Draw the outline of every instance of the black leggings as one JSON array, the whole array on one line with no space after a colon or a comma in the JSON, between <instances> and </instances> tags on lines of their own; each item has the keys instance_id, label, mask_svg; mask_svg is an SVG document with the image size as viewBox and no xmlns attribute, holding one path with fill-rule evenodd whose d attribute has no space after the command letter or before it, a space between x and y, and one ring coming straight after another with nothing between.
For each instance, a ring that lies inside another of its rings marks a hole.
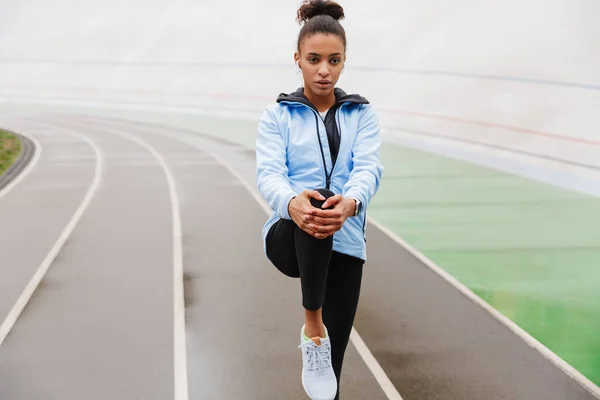
<instances>
[{"instance_id":1,"label":"black leggings","mask_svg":"<svg viewBox=\"0 0 600 400\"><path fill-rule=\"evenodd\" d=\"M323 321L328 331L332 348L332 363L338 383L338 393L335 400L339 399L339 386L344 356L354 321L359 298L364 260L332 251L333 238L317 239L303 231L291 220L281 219L271 227L266 239L267 258L284 274L301 280L302 300L303 306L309 310L316 310L322 307Z\"/></svg>"}]
</instances>

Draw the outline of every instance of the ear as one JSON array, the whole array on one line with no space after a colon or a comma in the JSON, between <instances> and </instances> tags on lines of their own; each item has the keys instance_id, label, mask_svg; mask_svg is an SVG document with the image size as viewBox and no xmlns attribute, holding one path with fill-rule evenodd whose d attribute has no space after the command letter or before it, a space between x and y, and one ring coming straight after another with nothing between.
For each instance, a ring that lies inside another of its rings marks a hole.
<instances>
[{"instance_id":1,"label":"ear","mask_svg":"<svg viewBox=\"0 0 600 400\"><path fill-rule=\"evenodd\" d=\"M294 62L297 63L298 63L299 59L300 61L300 56L298 52L295 52L294 55Z\"/></svg>"}]
</instances>

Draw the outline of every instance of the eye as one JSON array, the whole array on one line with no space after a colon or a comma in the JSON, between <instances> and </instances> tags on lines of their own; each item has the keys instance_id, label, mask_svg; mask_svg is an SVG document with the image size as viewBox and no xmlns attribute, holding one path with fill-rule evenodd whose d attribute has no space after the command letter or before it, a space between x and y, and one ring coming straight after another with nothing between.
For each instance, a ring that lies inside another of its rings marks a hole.
<instances>
[{"instance_id":1,"label":"eye","mask_svg":"<svg viewBox=\"0 0 600 400\"><path fill-rule=\"evenodd\" d=\"M312 57L308 59L310 63L314 63L313 64L317 62L318 62L318 58L314 57Z\"/></svg>"},{"instance_id":2,"label":"eye","mask_svg":"<svg viewBox=\"0 0 600 400\"><path fill-rule=\"evenodd\" d=\"M340 59L336 58L335 58L330 61L330 62L335 65L339 64L341 61Z\"/></svg>"}]
</instances>

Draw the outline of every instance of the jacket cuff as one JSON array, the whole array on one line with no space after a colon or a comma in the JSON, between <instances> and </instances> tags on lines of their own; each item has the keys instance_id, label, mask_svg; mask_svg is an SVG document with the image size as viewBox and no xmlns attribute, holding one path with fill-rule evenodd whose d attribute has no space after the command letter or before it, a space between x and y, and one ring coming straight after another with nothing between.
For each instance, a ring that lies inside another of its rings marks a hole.
<instances>
[{"instance_id":1,"label":"jacket cuff","mask_svg":"<svg viewBox=\"0 0 600 400\"><path fill-rule=\"evenodd\" d=\"M298 194L293 191L291 191L282 196L282 200L279 207L278 213L283 219L292 220L291 216L289 214L289 204L292 199Z\"/></svg>"}]
</instances>

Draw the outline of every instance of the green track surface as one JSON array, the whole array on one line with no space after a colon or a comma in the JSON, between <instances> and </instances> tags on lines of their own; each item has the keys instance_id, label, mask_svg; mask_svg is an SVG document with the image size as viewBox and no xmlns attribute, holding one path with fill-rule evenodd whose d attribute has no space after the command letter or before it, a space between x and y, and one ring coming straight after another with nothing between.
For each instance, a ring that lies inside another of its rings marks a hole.
<instances>
[{"instance_id":1,"label":"green track surface","mask_svg":"<svg viewBox=\"0 0 600 400\"><path fill-rule=\"evenodd\" d=\"M600 199L506 173L437 155L386 143L382 149L382 158L386 168L380 191L369 207L369 215L404 239L494 307L598 385L600 379ZM250 148L255 144L257 122L157 113L103 111L98 113L134 120L159 123L210 135L242 144Z\"/></svg>"},{"instance_id":2,"label":"green track surface","mask_svg":"<svg viewBox=\"0 0 600 400\"><path fill-rule=\"evenodd\" d=\"M600 199L488 168L388 143L382 147L382 159L386 168L380 190L370 206L369 215L404 239L494 307L594 382L600 383ZM219 132L220 137L253 147L255 137L246 133L256 131L255 123L207 121L199 129L205 132Z\"/></svg>"},{"instance_id":3,"label":"green track surface","mask_svg":"<svg viewBox=\"0 0 600 400\"><path fill-rule=\"evenodd\" d=\"M6 131L0 130L0 175L2 175L14 162L17 158L19 154L21 146L18 138Z\"/></svg>"},{"instance_id":4,"label":"green track surface","mask_svg":"<svg viewBox=\"0 0 600 400\"><path fill-rule=\"evenodd\" d=\"M479 166L386 143L382 150L382 158L386 167L385 177L378 195L371 204L370 215L425 254L429 258L597 384L600 384L600 205L599 199Z\"/></svg>"}]
</instances>

